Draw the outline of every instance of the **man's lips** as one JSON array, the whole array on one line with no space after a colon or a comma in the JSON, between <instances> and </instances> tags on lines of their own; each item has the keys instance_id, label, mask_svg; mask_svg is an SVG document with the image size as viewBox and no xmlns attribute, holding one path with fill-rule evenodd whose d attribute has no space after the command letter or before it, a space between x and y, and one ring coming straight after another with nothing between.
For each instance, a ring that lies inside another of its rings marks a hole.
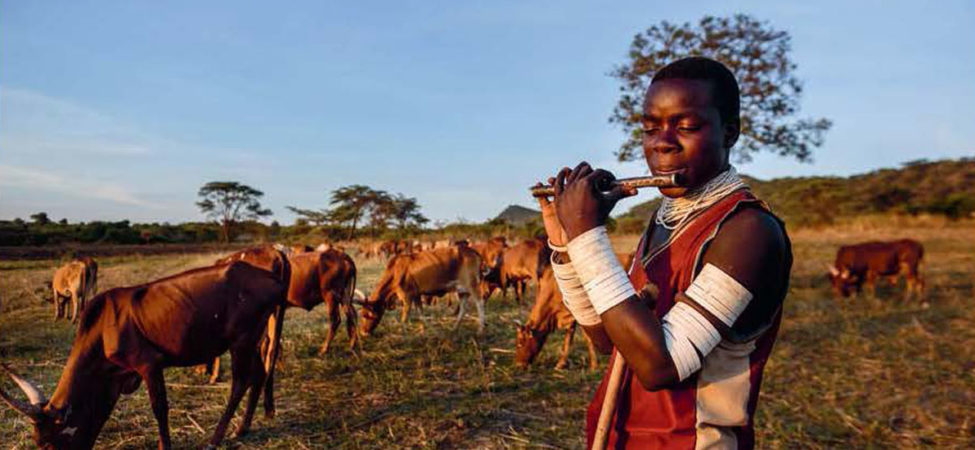
<instances>
[{"instance_id":1,"label":"man's lips","mask_svg":"<svg viewBox=\"0 0 975 450\"><path fill-rule=\"evenodd\" d=\"M686 171L686 168L651 168L651 173L656 176L665 175L669 175L673 174L684 175Z\"/></svg>"}]
</instances>

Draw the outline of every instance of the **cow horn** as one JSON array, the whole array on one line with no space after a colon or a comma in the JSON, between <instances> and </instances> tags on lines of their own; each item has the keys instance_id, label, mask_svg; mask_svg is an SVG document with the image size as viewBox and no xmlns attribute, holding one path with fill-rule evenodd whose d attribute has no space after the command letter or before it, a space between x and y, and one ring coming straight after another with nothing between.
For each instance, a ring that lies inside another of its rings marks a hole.
<instances>
[{"instance_id":1,"label":"cow horn","mask_svg":"<svg viewBox=\"0 0 975 450\"><path fill-rule=\"evenodd\" d=\"M33 420L37 420L43 413L42 406L44 402L38 404L34 404L35 399L39 398L43 401L43 396L37 397L41 394L32 385L15 374L4 364L3 367L18 385L28 396L30 403L18 400L9 395L4 389L0 388L0 396L6 403L19 412L27 416Z\"/></svg>"},{"instance_id":2,"label":"cow horn","mask_svg":"<svg viewBox=\"0 0 975 450\"><path fill-rule=\"evenodd\" d=\"M6 364L2 364L3 369L13 380L27 396L32 405L39 406L46 404L47 400L43 393L33 384L9 368Z\"/></svg>"},{"instance_id":3,"label":"cow horn","mask_svg":"<svg viewBox=\"0 0 975 450\"><path fill-rule=\"evenodd\" d=\"M832 276L836 276L840 273L838 269L835 266L826 264L829 271Z\"/></svg>"}]
</instances>

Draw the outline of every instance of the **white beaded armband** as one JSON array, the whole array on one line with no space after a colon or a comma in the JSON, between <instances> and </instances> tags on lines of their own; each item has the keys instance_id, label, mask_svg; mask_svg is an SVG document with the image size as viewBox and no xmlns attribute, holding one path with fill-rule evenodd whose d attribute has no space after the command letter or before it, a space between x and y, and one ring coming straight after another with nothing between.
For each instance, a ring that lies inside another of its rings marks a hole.
<instances>
[{"instance_id":1,"label":"white beaded armband","mask_svg":"<svg viewBox=\"0 0 975 450\"><path fill-rule=\"evenodd\" d=\"M597 313L601 314L628 298L637 295L625 270L619 261L613 249L606 230L604 226L599 226L576 237L567 244L568 252L576 272L591 302Z\"/></svg>"}]
</instances>

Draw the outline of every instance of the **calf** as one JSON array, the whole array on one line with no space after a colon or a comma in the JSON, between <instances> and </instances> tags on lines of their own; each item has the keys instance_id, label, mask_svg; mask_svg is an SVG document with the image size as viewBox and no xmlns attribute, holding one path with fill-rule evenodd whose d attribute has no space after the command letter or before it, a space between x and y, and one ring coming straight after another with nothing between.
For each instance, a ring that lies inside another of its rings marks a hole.
<instances>
[{"instance_id":1,"label":"calf","mask_svg":"<svg viewBox=\"0 0 975 450\"><path fill-rule=\"evenodd\" d=\"M536 301L526 324L517 326L515 361L518 367L527 368L540 352L550 333L556 329L565 330L565 337L555 369L560 370L566 366L569 352L576 327L576 322L573 316L563 304L561 293L554 278L553 272L550 266L545 266L542 276L539 280ZM594 345L587 335L583 333L587 343L589 354L589 370L596 370L598 362Z\"/></svg>"},{"instance_id":2,"label":"calf","mask_svg":"<svg viewBox=\"0 0 975 450\"><path fill-rule=\"evenodd\" d=\"M244 414L236 429L237 436L248 432L265 377L257 344L263 335L268 319L284 298L286 286L268 272L240 262L198 269L138 286L112 289L96 296L84 311L63 372L50 400L45 399L38 389L24 379L11 372L11 376L28 397L29 402L20 401L0 389L0 397L13 408L29 417L34 427L34 440L38 447L60 449L92 448L120 395L133 393L143 380L146 384L152 409L158 425L160 450L171 448L168 420L168 405L163 369L202 364L230 349L233 368L233 380L228 404L209 442L212 447L219 444L233 415L245 393L251 390Z\"/></svg>"},{"instance_id":3,"label":"calf","mask_svg":"<svg viewBox=\"0 0 975 450\"><path fill-rule=\"evenodd\" d=\"M909 239L903 239L898 241L886 242L875 241L841 247L837 252L834 264L828 268L833 289L837 296L846 297L855 292L859 293L865 284L870 297L874 295L876 280L881 277L886 277L891 284L895 284L900 275L906 279L905 295L909 297L916 293L919 297L923 292L924 281L919 272L919 266L923 258L923 247L919 242Z\"/></svg>"},{"instance_id":4,"label":"calf","mask_svg":"<svg viewBox=\"0 0 975 450\"><path fill-rule=\"evenodd\" d=\"M52 282L53 297L55 309L55 321L67 315L66 307L69 300L71 304L71 314L70 319L73 323L77 321L80 311L84 310L87 299L92 298L97 291L97 263L91 258L85 257L66 263L55 272Z\"/></svg>"},{"instance_id":5,"label":"calf","mask_svg":"<svg viewBox=\"0 0 975 450\"><path fill-rule=\"evenodd\" d=\"M360 331L363 336L368 336L375 330L382 318L386 309L393 307L396 297L404 304L400 320L405 324L412 305L421 306L421 297L425 295L434 296L441 296L451 292L456 292L460 300L459 310L455 327L459 324L464 315L468 297L473 297L479 316L478 332L483 332L485 324L484 308L479 289L483 264L478 253L466 246L454 246L423 252L397 255L388 262L384 272L369 298L362 305Z\"/></svg>"},{"instance_id":6,"label":"calf","mask_svg":"<svg viewBox=\"0 0 975 450\"><path fill-rule=\"evenodd\" d=\"M499 280L503 295L506 296L508 287L513 287L518 304L520 304L527 288L527 283L531 280L537 282L542 270L547 263L551 251L543 239L529 239L503 251L501 267Z\"/></svg>"}]
</instances>

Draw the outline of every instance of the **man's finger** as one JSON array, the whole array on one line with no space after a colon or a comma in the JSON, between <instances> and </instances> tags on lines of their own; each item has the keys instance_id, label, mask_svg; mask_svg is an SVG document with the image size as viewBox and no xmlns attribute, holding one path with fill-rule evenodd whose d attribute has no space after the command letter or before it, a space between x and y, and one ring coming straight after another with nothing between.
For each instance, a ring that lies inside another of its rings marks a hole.
<instances>
[{"instance_id":1,"label":"man's finger","mask_svg":"<svg viewBox=\"0 0 975 450\"><path fill-rule=\"evenodd\" d=\"M593 172L594 183L597 189L601 191L608 191L612 187L614 182L616 179L615 175L608 171L604 169L598 169Z\"/></svg>"},{"instance_id":2,"label":"man's finger","mask_svg":"<svg viewBox=\"0 0 975 450\"><path fill-rule=\"evenodd\" d=\"M548 197L549 196L540 196L535 198L537 199L537 200L540 205L543 209L549 205L551 203ZM543 183L541 182L537 182L534 187L543 187ZM555 180L552 178L550 178L550 183Z\"/></svg>"},{"instance_id":3,"label":"man's finger","mask_svg":"<svg viewBox=\"0 0 975 450\"><path fill-rule=\"evenodd\" d=\"M620 185L615 185L612 189L606 192L602 193L604 200L609 201L615 203L619 201L620 199L636 195L636 188L628 187Z\"/></svg>"},{"instance_id":4,"label":"man's finger","mask_svg":"<svg viewBox=\"0 0 975 450\"><path fill-rule=\"evenodd\" d=\"M567 175L571 172L569 168L565 167L558 172L553 183L554 188L556 197L560 196L564 189L565 179Z\"/></svg>"},{"instance_id":5,"label":"man's finger","mask_svg":"<svg viewBox=\"0 0 975 450\"><path fill-rule=\"evenodd\" d=\"M567 183L569 184L573 183L586 176L590 174L593 170L588 162L582 161L584 162L579 163L567 179Z\"/></svg>"}]
</instances>

